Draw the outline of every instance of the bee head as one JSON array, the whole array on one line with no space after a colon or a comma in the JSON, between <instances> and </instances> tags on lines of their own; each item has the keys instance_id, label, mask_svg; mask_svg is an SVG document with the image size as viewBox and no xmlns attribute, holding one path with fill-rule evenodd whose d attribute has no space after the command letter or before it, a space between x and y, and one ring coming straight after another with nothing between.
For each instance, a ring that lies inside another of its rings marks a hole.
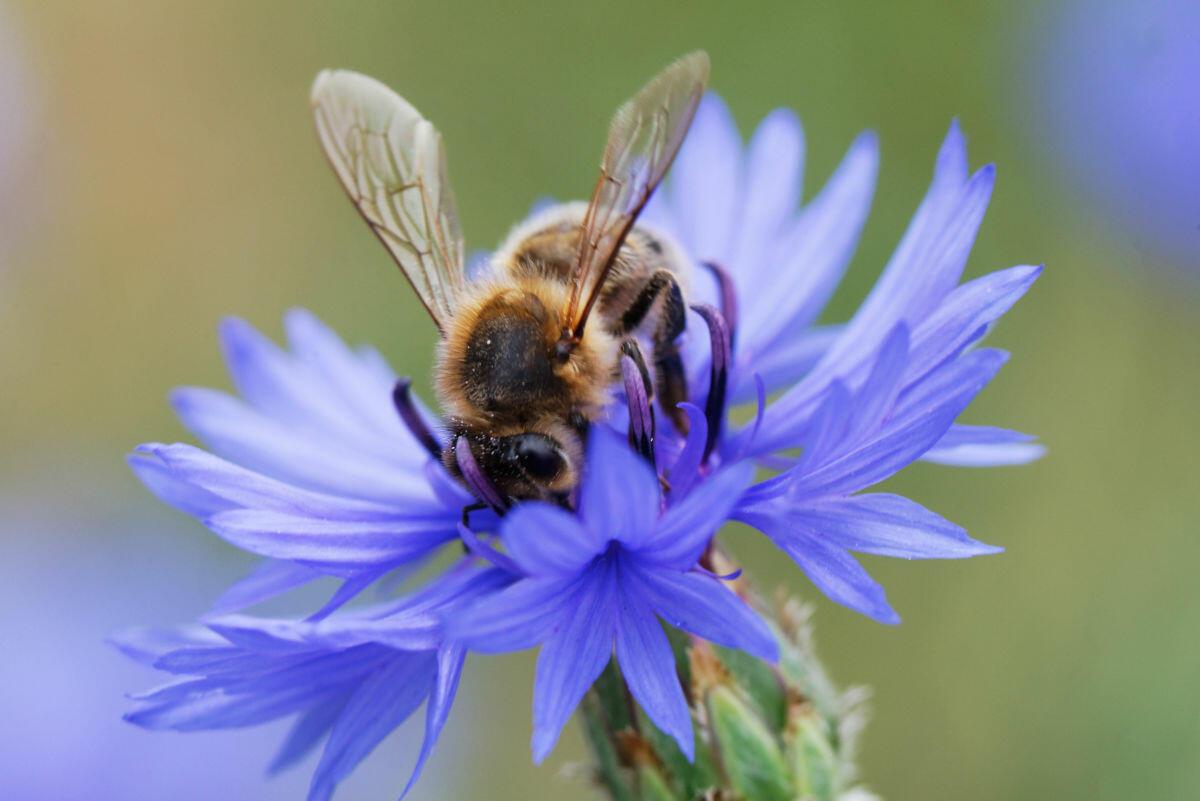
<instances>
[{"instance_id":1,"label":"bee head","mask_svg":"<svg viewBox=\"0 0 1200 801\"><path fill-rule=\"evenodd\" d=\"M552 424L540 429L497 435L480 431L463 431L459 435L467 438L473 456L480 469L502 495L519 499L546 499L560 498L570 491L577 480L581 449L577 435L567 427ZM457 475L463 475L454 455L454 447L446 450L449 468Z\"/></svg>"}]
</instances>

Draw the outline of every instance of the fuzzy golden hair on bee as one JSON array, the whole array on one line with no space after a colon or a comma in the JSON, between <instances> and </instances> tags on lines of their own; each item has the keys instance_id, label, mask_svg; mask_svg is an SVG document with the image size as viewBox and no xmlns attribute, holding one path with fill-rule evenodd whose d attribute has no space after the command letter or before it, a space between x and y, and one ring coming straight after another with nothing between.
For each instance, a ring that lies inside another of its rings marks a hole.
<instances>
[{"instance_id":1,"label":"fuzzy golden hair on bee","mask_svg":"<svg viewBox=\"0 0 1200 801\"><path fill-rule=\"evenodd\" d=\"M562 331L561 313L568 298L565 284L537 274L484 282L463 299L438 349L435 380L440 399L449 416L475 426L527 421L550 413L564 419L574 410L591 419L608 403L618 345L601 327L589 329L564 360L554 356Z\"/></svg>"}]
</instances>

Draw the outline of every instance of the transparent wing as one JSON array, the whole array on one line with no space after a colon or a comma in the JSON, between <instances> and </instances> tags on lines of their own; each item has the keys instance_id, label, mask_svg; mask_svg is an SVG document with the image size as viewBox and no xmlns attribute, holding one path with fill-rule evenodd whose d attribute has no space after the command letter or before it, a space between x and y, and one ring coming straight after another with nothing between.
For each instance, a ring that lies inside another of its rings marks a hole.
<instances>
[{"instance_id":1,"label":"transparent wing","mask_svg":"<svg viewBox=\"0 0 1200 801\"><path fill-rule=\"evenodd\" d=\"M413 106L377 80L351 71L321 71L313 85L311 99L317 132L325 154L355 206L397 262L440 330L444 332L464 287L463 240L446 169L446 162L440 134Z\"/></svg>"},{"instance_id":2,"label":"transparent wing","mask_svg":"<svg viewBox=\"0 0 1200 801\"><path fill-rule=\"evenodd\" d=\"M577 259L572 277L571 296L567 309L566 324L574 337L580 336L619 249L651 195L671 164L690 125L706 85L709 72L709 58L702 50L675 61L617 110L611 122L599 178L583 220Z\"/></svg>"}]
</instances>

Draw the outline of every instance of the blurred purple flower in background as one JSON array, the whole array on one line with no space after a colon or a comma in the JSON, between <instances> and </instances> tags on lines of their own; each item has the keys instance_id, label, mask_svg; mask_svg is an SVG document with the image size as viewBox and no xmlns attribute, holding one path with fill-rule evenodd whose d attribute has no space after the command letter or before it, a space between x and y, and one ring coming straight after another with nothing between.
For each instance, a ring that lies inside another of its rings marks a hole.
<instances>
[{"instance_id":1,"label":"blurred purple flower in background","mask_svg":"<svg viewBox=\"0 0 1200 801\"><path fill-rule=\"evenodd\" d=\"M1053 25L1028 34L1037 37L1041 56L1033 61L1036 74L1027 84L1040 100L1049 135L1038 140L1052 147L1051 163L1067 167L1083 201L1093 203L1125 229L1135 246L1152 256L1173 261L1183 276L1200 279L1200 126L1200 5L1192 0L1073 0L1061 8Z\"/></svg>"}]
</instances>

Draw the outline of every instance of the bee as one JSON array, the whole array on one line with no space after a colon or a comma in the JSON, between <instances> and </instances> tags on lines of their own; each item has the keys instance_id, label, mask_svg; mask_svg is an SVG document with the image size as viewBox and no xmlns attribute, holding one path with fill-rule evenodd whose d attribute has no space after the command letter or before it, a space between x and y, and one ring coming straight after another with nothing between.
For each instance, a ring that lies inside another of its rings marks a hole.
<instances>
[{"instance_id":1,"label":"bee","mask_svg":"<svg viewBox=\"0 0 1200 801\"><path fill-rule=\"evenodd\" d=\"M586 428L601 417L621 374L621 354L631 354L675 427L685 432L687 420L676 408L686 397L686 379L677 341L685 327L687 260L670 238L636 221L672 162L689 127L707 83L709 63L706 53L695 52L671 64L614 113L591 201L558 204L517 226L493 255L488 276L468 281L464 270L463 241L440 134L413 106L377 80L349 71L322 71L312 87L312 104L319 140L335 173L361 215L401 268L439 331L434 381L445 416L451 444L438 455L453 475L463 478L458 455L464 440L474 461L500 493L511 498L564 499L579 481ZM638 339L651 341L652 371L642 357Z\"/></svg>"}]
</instances>

